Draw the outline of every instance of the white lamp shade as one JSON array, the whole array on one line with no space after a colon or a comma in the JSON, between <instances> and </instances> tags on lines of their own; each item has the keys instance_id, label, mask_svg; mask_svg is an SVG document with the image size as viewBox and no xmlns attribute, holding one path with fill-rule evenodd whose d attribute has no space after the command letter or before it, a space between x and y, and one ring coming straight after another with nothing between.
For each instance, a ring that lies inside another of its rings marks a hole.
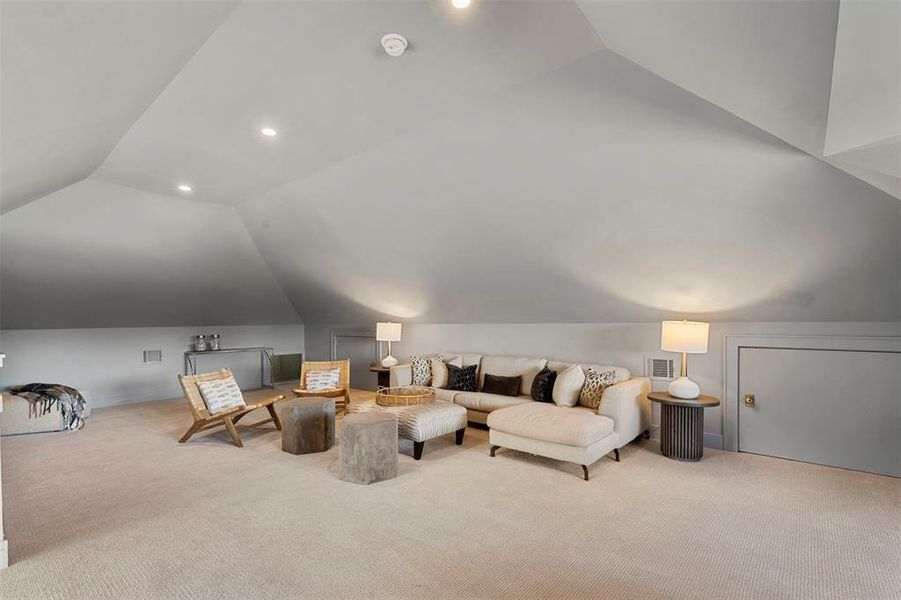
<instances>
[{"instance_id":1,"label":"white lamp shade","mask_svg":"<svg viewBox=\"0 0 901 600\"><path fill-rule=\"evenodd\" d=\"M377 341L397 342L401 340L401 323L385 322L379 322L377 325L376 337Z\"/></svg>"},{"instance_id":2,"label":"white lamp shade","mask_svg":"<svg viewBox=\"0 0 901 600\"><path fill-rule=\"evenodd\" d=\"M708 352L709 323L682 321L663 321L661 332L661 349L665 351L694 354L702 354Z\"/></svg>"}]
</instances>

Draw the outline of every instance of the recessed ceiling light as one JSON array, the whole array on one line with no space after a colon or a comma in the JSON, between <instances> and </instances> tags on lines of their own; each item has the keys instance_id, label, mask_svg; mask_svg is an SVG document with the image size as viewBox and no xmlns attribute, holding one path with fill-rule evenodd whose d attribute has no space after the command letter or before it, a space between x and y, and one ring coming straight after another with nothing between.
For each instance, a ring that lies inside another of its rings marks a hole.
<instances>
[{"instance_id":1,"label":"recessed ceiling light","mask_svg":"<svg viewBox=\"0 0 901 600\"><path fill-rule=\"evenodd\" d=\"M274 137L278 135L278 133L275 129L268 127L266 127L261 129L261 133L266 136L270 137Z\"/></svg>"},{"instance_id":2,"label":"recessed ceiling light","mask_svg":"<svg viewBox=\"0 0 901 600\"><path fill-rule=\"evenodd\" d=\"M177 187L179 191L184 192L190 192L192 191L192 187L190 185L184 184L179 184Z\"/></svg>"},{"instance_id":3,"label":"recessed ceiling light","mask_svg":"<svg viewBox=\"0 0 901 600\"><path fill-rule=\"evenodd\" d=\"M452 0L452 4L455 8L460 9L465 9L471 5L471 0Z\"/></svg>"}]
</instances>

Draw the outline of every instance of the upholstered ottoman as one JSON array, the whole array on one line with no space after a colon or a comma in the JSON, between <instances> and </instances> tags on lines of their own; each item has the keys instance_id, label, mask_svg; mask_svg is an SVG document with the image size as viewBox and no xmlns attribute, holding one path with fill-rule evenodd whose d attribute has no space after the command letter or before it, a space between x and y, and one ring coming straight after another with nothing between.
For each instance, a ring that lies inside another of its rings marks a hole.
<instances>
[{"instance_id":1,"label":"upholstered ottoman","mask_svg":"<svg viewBox=\"0 0 901 600\"><path fill-rule=\"evenodd\" d=\"M465 408L448 402L438 401L409 406L381 406L371 399L351 403L348 413L383 412L397 414L398 424L398 436L414 442L414 460L420 460L426 441L451 433L456 433L456 445L462 445L467 424L467 412Z\"/></svg>"}]
</instances>

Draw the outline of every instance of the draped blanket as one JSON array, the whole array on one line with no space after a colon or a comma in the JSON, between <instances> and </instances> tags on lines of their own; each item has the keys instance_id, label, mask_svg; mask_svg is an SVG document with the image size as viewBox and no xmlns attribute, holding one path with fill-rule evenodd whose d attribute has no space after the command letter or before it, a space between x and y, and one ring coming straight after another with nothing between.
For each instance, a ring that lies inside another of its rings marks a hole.
<instances>
[{"instance_id":1,"label":"draped blanket","mask_svg":"<svg viewBox=\"0 0 901 600\"><path fill-rule=\"evenodd\" d=\"M22 397L30 403L29 416L33 418L45 415L53 409L54 405L58 405L63 418L63 429L68 430L75 430L81 428L84 423L83 414L86 402L78 390L70 387L58 384L34 383L14 386L10 389L10 393Z\"/></svg>"}]
</instances>

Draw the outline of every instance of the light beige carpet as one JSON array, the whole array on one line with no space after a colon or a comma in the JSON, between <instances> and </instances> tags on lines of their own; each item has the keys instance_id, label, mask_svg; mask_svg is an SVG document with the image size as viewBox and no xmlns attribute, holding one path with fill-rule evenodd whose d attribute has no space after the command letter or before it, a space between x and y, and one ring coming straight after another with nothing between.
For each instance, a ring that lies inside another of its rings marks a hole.
<instances>
[{"instance_id":1,"label":"light beige carpet","mask_svg":"<svg viewBox=\"0 0 901 600\"><path fill-rule=\"evenodd\" d=\"M580 468L507 451L488 457L487 432L469 429L463 447L453 445L453 436L428 443L421 462L403 454L398 478L366 487L336 479L337 448L319 455L293 456L280 452L280 436L272 429L246 435L243 450L229 445L221 432L180 445L175 441L191 421L183 401L162 401L97 410L82 432L3 438L4 503L12 566L0 574L0 595L4 600L100 598L262 598L720 598L901 598L901 480L750 455L709 451L701 463L678 463L662 457L654 440L626 447L621 464L605 458L591 467L591 482L581 481Z\"/></svg>"}]
</instances>

